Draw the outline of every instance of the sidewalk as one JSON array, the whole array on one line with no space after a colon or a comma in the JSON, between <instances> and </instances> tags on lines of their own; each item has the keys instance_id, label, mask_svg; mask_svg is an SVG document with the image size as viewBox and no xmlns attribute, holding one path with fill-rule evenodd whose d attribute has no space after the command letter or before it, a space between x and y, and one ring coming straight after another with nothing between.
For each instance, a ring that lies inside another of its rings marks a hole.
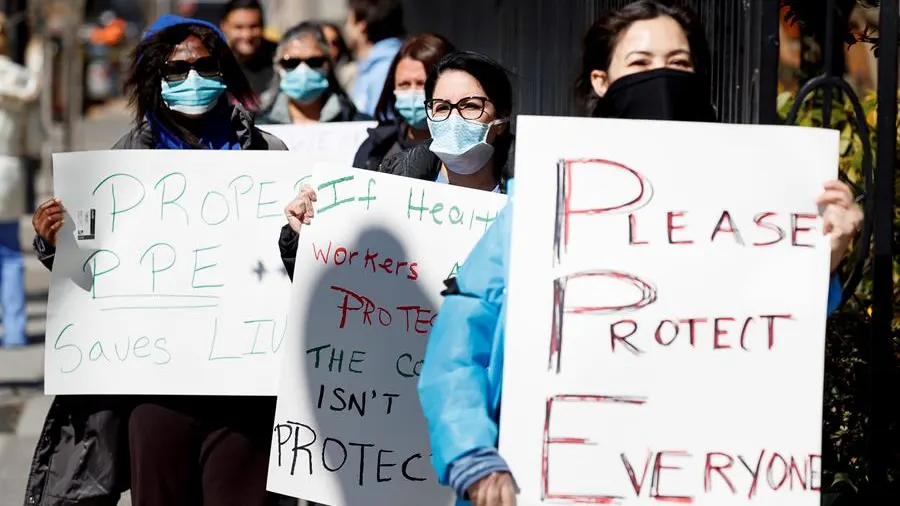
<instances>
[{"instance_id":1,"label":"sidewalk","mask_svg":"<svg viewBox=\"0 0 900 506\"><path fill-rule=\"evenodd\" d=\"M0 350L0 506L21 506L24 502L24 491L34 449L53 397L43 396L43 371L47 302L51 275L40 263L31 250L32 228L30 215L22 219L22 243L26 256L26 280L29 346L13 350ZM109 149L128 128L130 119L123 102L119 101L92 112L79 126L73 134L79 150ZM119 504L130 506L130 499L126 496ZM39 196L39 202L48 196Z\"/></svg>"}]
</instances>

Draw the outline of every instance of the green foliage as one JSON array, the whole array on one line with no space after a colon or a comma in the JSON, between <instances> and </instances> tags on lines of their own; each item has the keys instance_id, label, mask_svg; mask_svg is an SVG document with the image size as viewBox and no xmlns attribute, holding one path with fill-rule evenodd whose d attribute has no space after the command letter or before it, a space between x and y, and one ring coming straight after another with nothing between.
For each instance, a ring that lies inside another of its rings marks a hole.
<instances>
[{"instance_id":1,"label":"green foliage","mask_svg":"<svg viewBox=\"0 0 900 506\"><path fill-rule=\"evenodd\" d=\"M865 275L853 298L830 319L826 344L823 463L824 473L832 478L845 473L856 483L864 483L865 431L868 423L866 412L867 385L863 383L865 363L860 353L862 343L869 338L872 293L870 257L866 262ZM856 119L851 102L844 94L835 93L830 127L840 132L840 169L847 179L860 188L864 188L863 157L863 143L855 124ZM809 127L824 127L823 110L823 99L820 93L807 98L800 108L796 124ZM870 92L860 99L870 134L873 162L874 158L877 96ZM895 363L900 363L900 315L895 309L891 337L893 342ZM783 92L778 97L778 115L785 121L796 96L791 92ZM900 238L900 176L895 191L894 245ZM894 308L900 307L900 265L895 255L893 269L894 290L893 294ZM900 470L900 449L895 449L891 470L895 477ZM900 120L897 133L900 144ZM844 268L849 272L851 262ZM894 171L900 165L895 162ZM893 431L900 430L895 424Z\"/></svg>"}]
</instances>

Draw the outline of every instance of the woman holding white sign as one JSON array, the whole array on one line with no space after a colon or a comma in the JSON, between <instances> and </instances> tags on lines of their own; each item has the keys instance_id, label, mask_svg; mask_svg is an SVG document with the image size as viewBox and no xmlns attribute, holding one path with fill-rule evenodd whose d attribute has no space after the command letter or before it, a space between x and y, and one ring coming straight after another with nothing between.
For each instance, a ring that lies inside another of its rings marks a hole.
<instances>
[{"instance_id":1,"label":"woman holding white sign","mask_svg":"<svg viewBox=\"0 0 900 506\"><path fill-rule=\"evenodd\" d=\"M131 487L133 504L146 506L211 505L264 505L270 498L265 489L269 446L275 407L275 397L119 396L57 396L48 414L27 485L26 505L86 504L116 505L122 492ZM164 15L153 24L136 49L126 89L135 108L135 127L118 141L113 149L287 150L283 142L257 128L245 106L254 103L254 93L218 27L207 22ZM53 265L56 237L67 217L61 201L52 199L40 206L33 218L39 259L50 269Z\"/></svg>"},{"instance_id":2,"label":"woman holding white sign","mask_svg":"<svg viewBox=\"0 0 900 506\"><path fill-rule=\"evenodd\" d=\"M304 22L288 30L277 48L275 63L278 80L278 92L271 105L261 113L260 124L297 124L327 122L363 121L370 119L358 111L338 82L325 35L320 25L310 22Z\"/></svg>"},{"instance_id":3,"label":"woman holding white sign","mask_svg":"<svg viewBox=\"0 0 900 506\"><path fill-rule=\"evenodd\" d=\"M511 206L507 206L476 246L455 278L447 281L446 297L431 333L419 383L420 400L429 425L434 466L441 483L452 487L460 499L470 501L477 506L511 506L515 504L516 486L509 468L497 450L503 367L504 326L510 231ZM585 37L583 68L578 88L588 96L593 116L639 119L689 121L714 121L715 115L711 102L708 46L696 15L687 8L670 6L654 0L641 0L602 17ZM828 183L816 204L824 208L824 230L831 235L832 272L838 266L863 216L846 185L837 181ZM829 312L839 304L841 288L835 277L830 287Z\"/></svg>"},{"instance_id":4,"label":"woman holding white sign","mask_svg":"<svg viewBox=\"0 0 900 506\"><path fill-rule=\"evenodd\" d=\"M386 159L378 171L481 190L505 193L507 180L512 176L514 137L507 126L512 112L512 89L506 70L496 62L485 56L474 52L455 52L446 56L432 69L425 84L426 114L432 140ZM316 194L311 187L305 186L294 201L286 205L285 212L288 223L281 231L279 246L284 264L289 275L293 277L300 227L311 222Z\"/></svg>"}]
</instances>

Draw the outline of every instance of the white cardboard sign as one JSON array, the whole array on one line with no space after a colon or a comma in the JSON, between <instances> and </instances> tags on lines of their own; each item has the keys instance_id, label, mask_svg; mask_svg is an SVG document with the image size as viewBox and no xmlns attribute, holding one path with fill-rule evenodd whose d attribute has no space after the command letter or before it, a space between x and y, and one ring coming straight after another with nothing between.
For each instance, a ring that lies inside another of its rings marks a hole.
<instances>
[{"instance_id":1,"label":"white cardboard sign","mask_svg":"<svg viewBox=\"0 0 900 506\"><path fill-rule=\"evenodd\" d=\"M295 152L151 151L125 150L54 154L54 190L66 209L66 223L59 233L49 298L44 388L48 394L143 394L276 395L279 358L283 348L290 283L278 250L279 231L285 222L282 208L311 176L311 163Z\"/></svg>"},{"instance_id":2,"label":"white cardboard sign","mask_svg":"<svg viewBox=\"0 0 900 506\"><path fill-rule=\"evenodd\" d=\"M664 502L716 506L752 504L818 506L821 481L821 416L829 247L815 203L825 181L836 178L838 133L820 129L588 119L521 117L518 124L517 179L515 188L500 450L512 467L521 491L519 505L576 503L646 505Z\"/></svg>"},{"instance_id":3,"label":"white cardboard sign","mask_svg":"<svg viewBox=\"0 0 900 506\"><path fill-rule=\"evenodd\" d=\"M290 151L300 152L309 156L313 156L319 161L340 166L351 167L357 152L362 143L368 138L368 129L377 126L377 122L365 121L354 122L283 125L262 125L261 129L271 133L284 141Z\"/></svg>"},{"instance_id":4,"label":"white cardboard sign","mask_svg":"<svg viewBox=\"0 0 900 506\"><path fill-rule=\"evenodd\" d=\"M452 504L452 490L439 485L431 465L426 423L421 411L416 387L429 331L440 304L443 281L454 273L507 200L504 195L367 172L364 176L318 194L317 213L312 224L301 232L286 338L286 358L279 392L268 479L269 490L328 505L414 506ZM355 196L357 200L330 208L334 201ZM360 198L377 193L377 200Z\"/></svg>"}]
</instances>

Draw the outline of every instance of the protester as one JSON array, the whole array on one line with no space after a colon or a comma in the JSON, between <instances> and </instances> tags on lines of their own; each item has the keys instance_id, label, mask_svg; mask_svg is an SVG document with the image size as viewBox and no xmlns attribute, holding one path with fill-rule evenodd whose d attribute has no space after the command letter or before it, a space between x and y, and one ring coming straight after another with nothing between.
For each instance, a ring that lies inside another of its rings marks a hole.
<instances>
[{"instance_id":1,"label":"protester","mask_svg":"<svg viewBox=\"0 0 900 506\"><path fill-rule=\"evenodd\" d=\"M23 149L31 104L38 98L41 88L38 74L27 68L14 62L9 56L9 41L5 16L0 12L0 307L3 317L3 328L2 343L4 348L13 348L27 344L26 327L27 320L26 307L24 258L21 251L19 219L25 213L26 195L26 184Z\"/></svg>"},{"instance_id":2,"label":"protester","mask_svg":"<svg viewBox=\"0 0 900 506\"><path fill-rule=\"evenodd\" d=\"M429 70L435 66L443 57L455 50L451 43L439 35L423 34L409 39L404 43L391 65L385 86L375 112L375 118L379 125L369 131L369 137L359 148L354 161L354 167L372 170L377 170L384 159L402 151L414 147L430 138L425 107L425 85Z\"/></svg>"},{"instance_id":3,"label":"protester","mask_svg":"<svg viewBox=\"0 0 900 506\"><path fill-rule=\"evenodd\" d=\"M504 323L511 212L511 204L506 207L460 268L458 277L447 281L446 297L430 335L419 382L420 401L429 426L433 465L442 484L451 486L461 501L471 501L476 506L514 506L516 485L507 465L497 450L497 442L503 368ZM689 121L712 118L709 92L708 47L695 13L686 8L669 6L653 0L642 0L605 15L590 29L585 41L581 91L588 90L582 83L591 82L590 93L597 93L592 102L604 114L621 118L645 118ZM846 185L831 181L816 204L826 207L824 214L825 229L832 237L832 271L837 267L863 215L854 203ZM829 297L829 311L833 310L840 301L840 284L833 280Z\"/></svg>"},{"instance_id":4,"label":"protester","mask_svg":"<svg viewBox=\"0 0 900 506\"><path fill-rule=\"evenodd\" d=\"M512 177L514 138L508 125L512 112L512 89L506 70L496 62L481 54L472 52L454 52L442 59L430 72L425 88L427 123L433 139L384 160L378 171L472 188L505 193L507 180Z\"/></svg>"},{"instance_id":5,"label":"protester","mask_svg":"<svg viewBox=\"0 0 900 506\"><path fill-rule=\"evenodd\" d=\"M512 112L512 89L506 70L496 62L481 54L470 52L454 52L443 58L431 71L425 84L427 120L433 139L385 160L382 166L383 172L486 191L505 192L507 179L512 175L514 137L507 126ZM284 208L288 223L282 228L279 238L279 246L286 271L293 277L301 226L310 224L314 215L313 204L318 197L310 186L304 186L296 198Z\"/></svg>"},{"instance_id":6,"label":"protester","mask_svg":"<svg viewBox=\"0 0 900 506\"><path fill-rule=\"evenodd\" d=\"M277 49L275 63L278 73L278 92L272 104L261 113L260 124L294 124L354 121L367 120L367 116L360 114L338 82L334 73L334 65L329 55L328 44L320 25L310 22L304 22L287 31Z\"/></svg>"},{"instance_id":7,"label":"protester","mask_svg":"<svg viewBox=\"0 0 900 506\"><path fill-rule=\"evenodd\" d=\"M265 24L264 9L258 0L230 0L224 7L220 25L249 82L255 94L259 97L269 88L274 77L275 73L272 63L276 50L276 44L266 39L263 34Z\"/></svg>"},{"instance_id":8,"label":"protester","mask_svg":"<svg viewBox=\"0 0 900 506\"><path fill-rule=\"evenodd\" d=\"M116 504L120 493L131 486L133 504L143 506L170 506L206 504L243 506L264 505L267 499L266 482L268 455L275 405L274 397L122 396L56 396L48 414L36 451L27 490L27 504ZM253 91L218 27L207 22L165 15L153 23L136 50L126 88L134 108L135 126L116 143L113 149L286 150L282 141L256 128L248 111L238 103L253 103ZM35 247L43 264L52 269L57 235L66 218L62 201L54 198L41 205L34 215Z\"/></svg>"},{"instance_id":9,"label":"protester","mask_svg":"<svg viewBox=\"0 0 900 506\"><path fill-rule=\"evenodd\" d=\"M353 60L350 50L341 34L339 27L332 23L322 21L321 25L328 44L330 56L335 66L335 71L339 83L344 90L352 90L358 71L356 63Z\"/></svg>"},{"instance_id":10,"label":"protester","mask_svg":"<svg viewBox=\"0 0 900 506\"><path fill-rule=\"evenodd\" d=\"M345 30L347 41L353 51L358 62L358 72L351 95L354 102L361 112L372 117L389 72L390 65L402 44L401 38L405 35L402 6L400 0L348 0L349 10Z\"/></svg>"}]
</instances>

